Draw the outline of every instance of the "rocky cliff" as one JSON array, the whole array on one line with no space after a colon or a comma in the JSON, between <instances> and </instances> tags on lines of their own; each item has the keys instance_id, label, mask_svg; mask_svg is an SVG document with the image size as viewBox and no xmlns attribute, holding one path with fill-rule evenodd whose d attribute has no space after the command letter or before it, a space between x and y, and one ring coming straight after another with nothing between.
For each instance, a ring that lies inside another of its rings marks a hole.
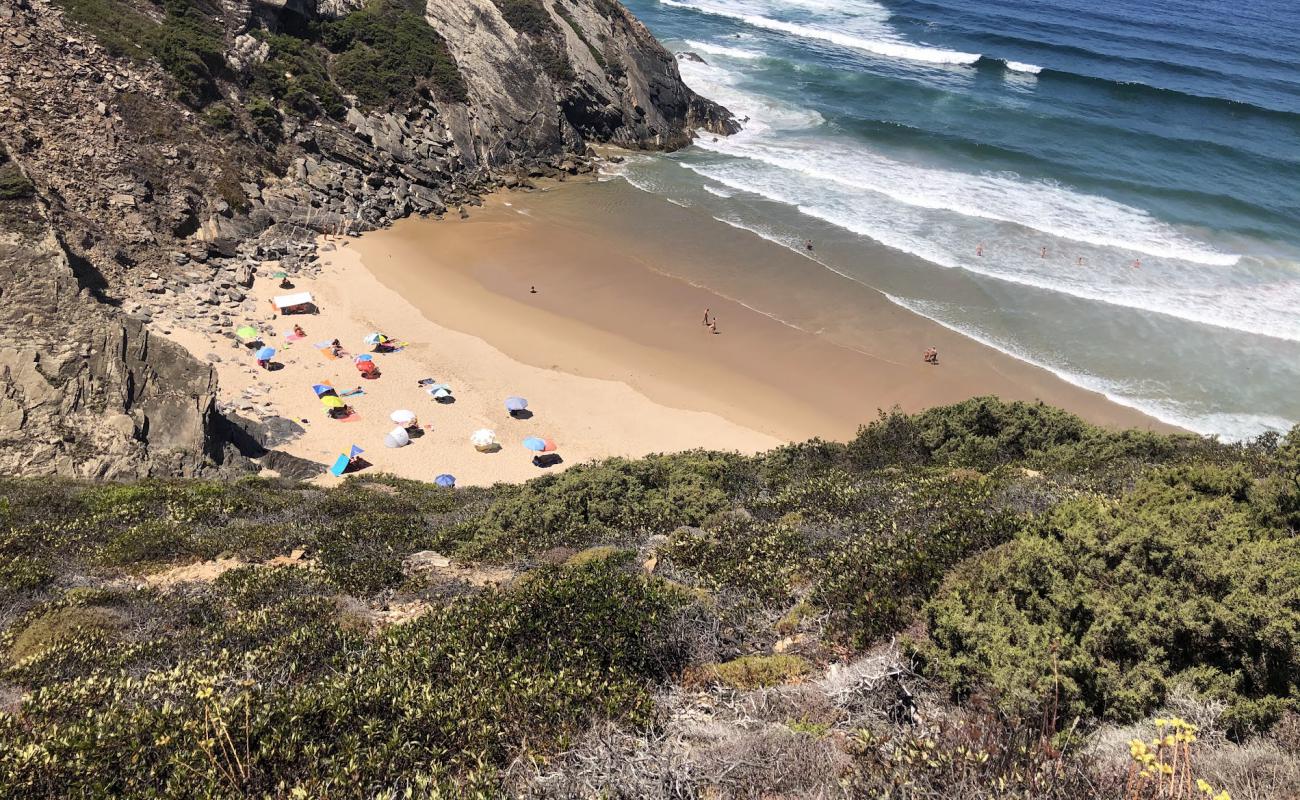
<instances>
[{"instance_id":1,"label":"rocky cliff","mask_svg":"<svg viewBox=\"0 0 1300 800\"><path fill-rule=\"evenodd\" d=\"M210 370L151 334L151 326L176 323L226 332L249 308L244 292L260 264L272 258L291 271L311 264L314 232L330 230L362 231L413 213L440 215L500 186L591 170L589 141L666 150L687 144L695 128L727 133L736 125L726 110L695 95L681 82L674 60L636 19L614 0L313 0L10 0L0 5L0 142L26 191L5 197L0 306L0 434L5 472L61 472L104 476L199 471L219 460L221 434Z\"/></svg>"}]
</instances>

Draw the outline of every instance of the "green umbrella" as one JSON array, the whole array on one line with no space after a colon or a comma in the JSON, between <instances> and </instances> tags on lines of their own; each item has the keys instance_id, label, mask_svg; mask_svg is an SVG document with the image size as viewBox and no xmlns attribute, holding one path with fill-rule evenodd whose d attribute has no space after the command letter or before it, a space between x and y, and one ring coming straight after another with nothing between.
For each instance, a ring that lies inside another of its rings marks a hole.
<instances>
[{"instance_id":1,"label":"green umbrella","mask_svg":"<svg viewBox=\"0 0 1300 800\"><path fill-rule=\"evenodd\" d=\"M239 328L235 332L235 334L238 338L247 341L259 338L259 332L252 326L245 325Z\"/></svg>"},{"instance_id":2,"label":"green umbrella","mask_svg":"<svg viewBox=\"0 0 1300 800\"><path fill-rule=\"evenodd\" d=\"M288 274L283 271L277 271L272 274L272 278L282 279L287 278Z\"/></svg>"}]
</instances>

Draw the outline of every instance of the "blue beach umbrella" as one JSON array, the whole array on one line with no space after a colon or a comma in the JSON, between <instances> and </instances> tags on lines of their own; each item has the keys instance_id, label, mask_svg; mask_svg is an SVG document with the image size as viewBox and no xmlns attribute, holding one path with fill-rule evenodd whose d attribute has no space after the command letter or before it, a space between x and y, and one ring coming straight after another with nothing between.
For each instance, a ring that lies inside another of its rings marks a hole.
<instances>
[{"instance_id":1,"label":"blue beach umbrella","mask_svg":"<svg viewBox=\"0 0 1300 800\"><path fill-rule=\"evenodd\" d=\"M354 458L362 454L364 450L355 444L351 446L349 457Z\"/></svg>"},{"instance_id":2,"label":"blue beach umbrella","mask_svg":"<svg viewBox=\"0 0 1300 800\"><path fill-rule=\"evenodd\" d=\"M450 396L453 392L449 385L440 383L427 387L426 391L433 397L440 400Z\"/></svg>"},{"instance_id":3,"label":"blue beach umbrella","mask_svg":"<svg viewBox=\"0 0 1300 800\"><path fill-rule=\"evenodd\" d=\"M316 384L311 387L318 398L327 394L335 393L334 387L323 384Z\"/></svg>"},{"instance_id":4,"label":"blue beach umbrella","mask_svg":"<svg viewBox=\"0 0 1300 800\"><path fill-rule=\"evenodd\" d=\"M373 357L368 354L362 354L355 357L353 361L373 361Z\"/></svg>"},{"instance_id":5,"label":"blue beach umbrella","mask_svg":"<svg viewBox=\"0 0 1300 800\"><path fill-rule=\"evenodd\" d=\"M526 409L528 404L526 399L518 396L512 396L505 399L505 408L511 412L517 412Z\"/></svg>"},{"instance_id":6,"label":"blue beach umbrella","mask_svg":"<svg viewBox=\"0 0 1300 800\"><path fill-rule=\"evenodd\" d=\"M531 451L542 452L546 449L547 444L546 441L538 437L527 437L522 441L523 446Z\"/></svg>"},{"instance_id":7,"label":"blue beach umbrella","mask_svg":"<svg viewBox=\"0 0 1300 800\"><path fill-rule=\"evenodd\" d=\"M255 355L256 359L260 361L270 360L277 353L276 349L268 346L266 346L258 350Z\"/></svg>"},{"instance_id":8,"label":"blue beach umbrella","mask_svg":"<svg viewBox=\"0 0 1300 800\"><path fill-rule=\"evenodd\" d=\"M440 474L435 479L435 484L439 486L450 488L454 487L456 480L454 476L449 474Z\"/></svg>"},{"instance_id":9,"label":"blue beach umbrella","mask_svg":"<svg viewBox=\"0 0 1300 800\"><path fill-rule=\"evenodd\" d=\"M373 345L388 342L390 338L376 331L365 336L363 341L367 344Z\"/></svg>"}]
</instances>

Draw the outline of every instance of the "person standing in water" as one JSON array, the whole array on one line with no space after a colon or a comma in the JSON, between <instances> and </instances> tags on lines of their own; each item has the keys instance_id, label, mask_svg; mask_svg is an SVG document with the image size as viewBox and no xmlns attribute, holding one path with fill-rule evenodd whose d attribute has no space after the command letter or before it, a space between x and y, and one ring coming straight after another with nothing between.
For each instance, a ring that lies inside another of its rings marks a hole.
<instances>
[{"instance_id":1,"label":"person standing in water","mask_svg":"<svg viewBox=\"0 0 1300 800\"><path fill-rule=\"evenodd\" d=\"M983 254L984 245L982 241L977 245L976 252L977 256L982 256Z\"/></svg>"},{"instance_id":2,"label":"person standing in water","mask_svg":"<svg viewBox=\"0 0 1300 800\"><path fill-rule=\"evenodd\" d=\"M1047 255L1047 249L1045 246L1041 248L1040 253L1040 258L1046 259Z\"/></svg>"}]
</instances>

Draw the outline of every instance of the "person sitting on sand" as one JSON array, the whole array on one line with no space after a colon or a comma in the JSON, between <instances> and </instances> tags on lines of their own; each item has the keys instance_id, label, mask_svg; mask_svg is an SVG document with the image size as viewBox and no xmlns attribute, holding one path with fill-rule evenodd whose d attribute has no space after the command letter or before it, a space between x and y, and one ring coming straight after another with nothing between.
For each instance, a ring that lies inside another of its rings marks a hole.
<instances>
[{"instance_id":1,"label":"person sitting on sand","mask_svg":"<svg viewBox=\"0 0 1300 800\"><path fill-rule=\"evenodd\" d=\"M331 354L337 358L343 357L346 353L343 348L339 339L335 338L330 345Z\"/></svg>"},{"instance_id":2,"label":"person sitting on sand","mask_svg":"<svg viewBox=\"0 0 1300 800\"><path fill-rule=\"evenodd\" d=\"M342 419L347 417L353 412L349 405L346 404L340 407L336 407L327 409L328 415L333 419Z\"/></svg>"},{"instance_id":3,"label":"person sitting on sand","mask_svg":"<svg viewBox=\"0 0 1300 800\"><path fill-rule=\"evenodd\" d=\"M923 353L923 360L927 363L934 365L938 364L937 348L931 346Z\"/></svg>"},{"instance_id":4,"label":"person sitting on sand","mask_svg":"<svg viewBox=\"0 0 1300 800\"><path fill-rule=\"evenodd\" d=\"M286 275L280 279L279 288L284 289L292 289L293 285L290 281L287 275Z\"/></svg>"},{"instance_id":5,"label":"person sitting on sand","mask_svg":"<svg viewBox=\"0 0 1300 800\"><path fill-rule=\"evenodd\" d=\"M293 327L293 332L295 336L301 337L305 337L306 333L300 325L296 324Z\"/></svg>"},{"instance_id":6,"label":"person sitting on sand","mask_svg":"<svg viewBox=\"0 0 1300 800\"><path fill-rule=\"evenodd\" d=\"M260 368L269 370L270 363L269 359L258 359L257 363Z\"/></svg>"}]
</instances>

